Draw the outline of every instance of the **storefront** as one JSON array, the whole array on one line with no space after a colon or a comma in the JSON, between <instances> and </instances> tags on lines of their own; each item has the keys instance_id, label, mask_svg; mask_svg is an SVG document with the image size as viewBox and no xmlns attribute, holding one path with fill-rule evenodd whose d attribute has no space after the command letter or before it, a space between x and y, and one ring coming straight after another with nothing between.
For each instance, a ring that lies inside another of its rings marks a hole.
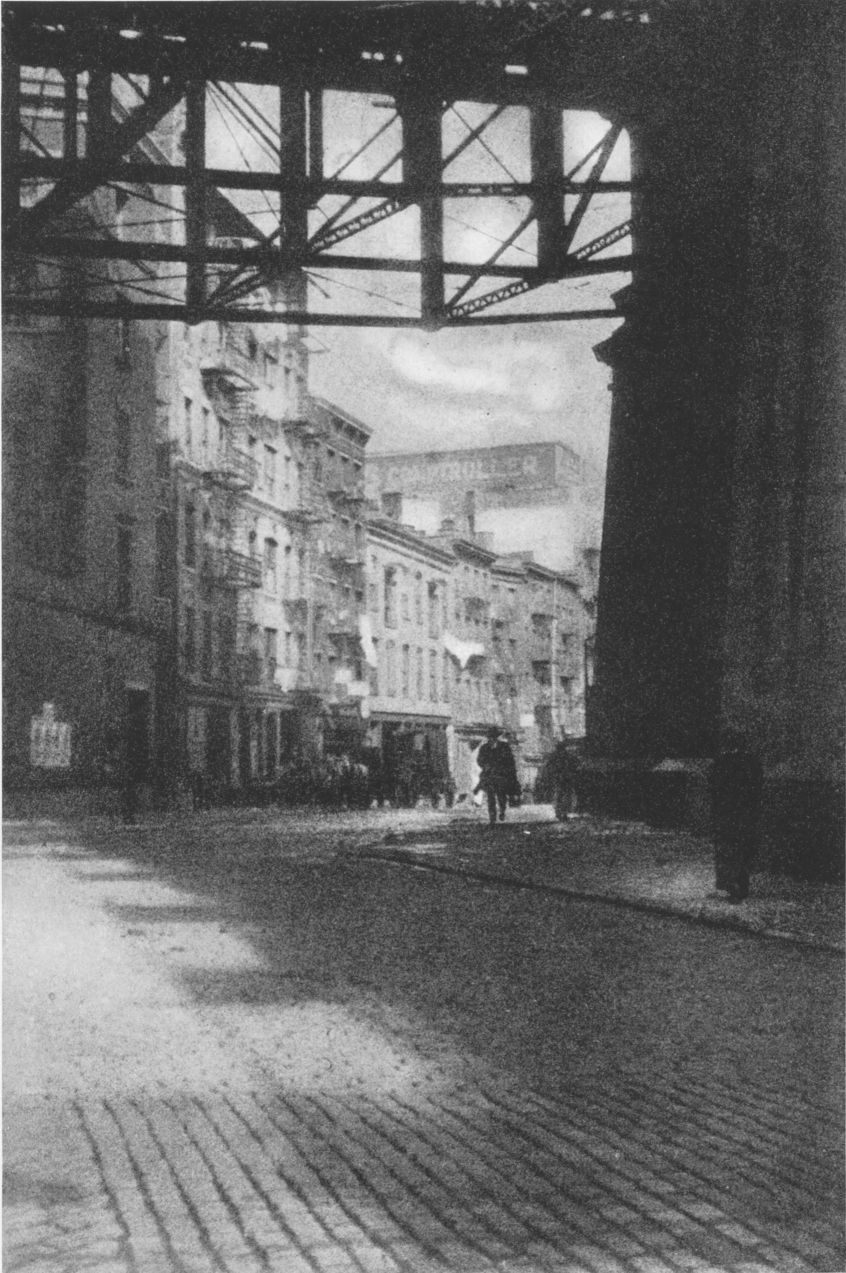
<instances>
[{"instance_id":1,"label":"storefront","mask_svg":"<svg viewBox=\"0 0 846 1273\"><path fill-rule=\"evenodd\" d=\"M413 716L375 712L369 721L365 760L371 772L379 800L403 807L413 807L421 798L451 805L455 790L449 760L448 724L441 718Z\"/></svg>"}]
</instances>

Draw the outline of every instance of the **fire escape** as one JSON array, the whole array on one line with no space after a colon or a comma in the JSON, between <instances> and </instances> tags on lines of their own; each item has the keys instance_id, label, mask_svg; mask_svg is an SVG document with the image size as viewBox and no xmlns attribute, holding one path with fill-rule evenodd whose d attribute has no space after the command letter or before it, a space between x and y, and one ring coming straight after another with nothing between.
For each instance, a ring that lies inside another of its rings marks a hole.
<instances>
[{"instance_id":1,"label":"fire escape","mask_svg":"<svg viewBox=\"0 0 846 1273\"><path fill-rule=\"evenodd\" d=\"M249 551L248 528L244 497L257 482L257 462L248 452L246 435L254 413L255 369L249 348L252 335L219 325L215 336L208 341L201 366L204 385L219 424L219 437L207 459L202 478L207 491L210 522L215 529L214 537L204 545L203 582L208 594L214 598L229 638L223 644L221 667L229 687L237 691L262 679L256 651L249 650L249 636L255 625L255 596L262 583L262 562L255 552Z\"/></svg>"}]
</instances>

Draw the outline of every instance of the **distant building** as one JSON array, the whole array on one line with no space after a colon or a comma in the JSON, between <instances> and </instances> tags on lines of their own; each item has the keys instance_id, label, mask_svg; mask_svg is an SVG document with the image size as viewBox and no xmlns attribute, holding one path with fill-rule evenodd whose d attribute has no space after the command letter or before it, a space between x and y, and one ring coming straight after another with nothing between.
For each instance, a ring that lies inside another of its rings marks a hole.
<instances>
[{"instance_id":1,"label":"distant building","mask_svg":"<svg viewBox=\"0 0 846 1273\"><path fill-rule=\"evenodd\" d=\"M450 765L458 794L471 792L477 780L476 750L493 724L506 731L516 749L521 782L531 790L543 760L563 733L575 738L585 735L586 658L593 632L593 611L573 578L535 563L529 553L500 558L490 549L488 536L457 537L452 523L447 521L434 541L453 552L454 563L447 591L447 610L443 638L452 715Z\"/></svg>"},{"instance_id":2,"label":"distant building","mask_svg":"<svg viewBox=\"0 0 846 1273\"><path fill-rule=\"evenodd\" d=\"M443 519L452 520L458 533L491 535L491 548L499 554L530 551L540 563L555 569L581 573L585 552L598 549L601 536L602 504L602 475L569 447L555 441L458 450L374 455L369 458L367 483L370 496L384 507L402 498L405 521L430 534Z\"/></svg>"},{"instance_id":3,"label":"distant building","mask_svg":"<svg viewBox=\"0 0 846 1273\"><path fill-rule=\"evenodd\" d=\"M449 585L453 567L453 554L387 518L371 515L367 521L367 611L362 627L363 648L370 674L370 692L367 708L369 727L369 760L381 769L384 796L409 805L420 795L446 796L451 788L449 760L452 710L449 660L444 647Z\"/></svg>"}]
</instances>

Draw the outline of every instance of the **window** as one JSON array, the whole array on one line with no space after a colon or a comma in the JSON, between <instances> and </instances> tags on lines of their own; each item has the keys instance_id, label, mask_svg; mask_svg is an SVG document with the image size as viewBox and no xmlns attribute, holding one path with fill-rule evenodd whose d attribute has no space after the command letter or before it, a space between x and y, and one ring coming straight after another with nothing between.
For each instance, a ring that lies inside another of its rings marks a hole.
<instances>
[{"instance_id":1,"label":"window","mask_svg":"<svg viewBox=\"0 0 846 1273\"><path fill-rule=\"evenodd\" d=\"M284 455L284 488L286 492L290 492L291 486L291 479L292 461L290 455Z\"/></svg>"},{"instance_id":2,"label":"window","mask_svg":"<svg viewBox=\"0 0 846 1273\"><path fill-rule=\"evenodd\" d=\"M116 566L117 600L118 609L123 612L130 611L132 604L132 525L127 522L119 522L117 527L116 544Z\"/></svg>"},{"instance_id":3,"label":"window","mask_svg":"<svg viewBox=\"0 0 846 1273\"><path fill-rule=\"evenodd\" d=\"M404 591L401 596L401 617L406 621L410 619L409 600L408 592Z\"/></svg>"},{"instance_id":4,"label":"window","mask_svg":"<svg viewBox=\"0 0 846 1273\"><path fill-rule=\"evenodd\" d=\"M184 562L187 567L192 568L196 567L196 509L193 503L187 503L184 510L183 545Z\"/></svg>"},{"instance_id":5,"label":"window","mask_svg":"<svg viewBox=\"0 0 846 1273\"><path fill-rule=\"evenodd\" d=\"M203 610L202 615L201 674L204 680L212 679L213 671L213 613L209 610Z\"/></svg>"},{"instance_id":6,"label":"window","mask_svg":"<svg viewBox=\"0 0 846 1273\"><path fill-rule=\"evenodd\" d=\"M415 590L414 594L415 614L415 621L419 626L423 621L423 586L422 575L418 572L415 578Z\"/></svg>"},{"instance_id":7,"label":"window","mask_svg":"<svg viewBox=\"0 0 846 1273\"><path fill-rule=\"evenodd\" d=\"M277 453L275 449L269 446L265 445L264 450L264 480L266 491L272 495L275 491L276 471Z\"/></svg>"},{"instance_id":8,"label":"window","mask_svg":"<svg viewBox=\"0 0 846 1273\"><path fill-rule=\"evenodd\" d=\"M370 691L373 696L377 696L380 691L380 679L379 675L380 661L380 643L378 639L374 638L373 643L373 665L369 667L369 675Z\"/></svg>"},{"instance_id":9,"label":"window","mask_svg":"<svg viewBox=\"0 0 846 1273\"><path fill-rule=\"evenodd\" d=\"M277 663L278 639L278 630L271 628L264 628L264 654L267 677L272 680L275 676Z\"/></svg>"},{"instance_id":10,"label":"window","mask_svg":"<svg viewBox=\"0 0 846 1273\"><path fill-rule=\"evenodd\" d=\"M395 697L397 692L396 673L396 646L394 640L389 640L386 646L386 679L387 681L386 690L388 697Z\"/></svg>"},{"instance_id":11,"label":"window","mask_svg":"<svg viewBox=\"0 0 846 1273\"><path fill-rule=\"evenodd\" d=\"M396 567L386 567L384 573L384 622L386 627L394 629L397 625L396 595L397 589Z\"/></svg>"},{"instance_id":12,"label":"window","mask_svg":"<svg viewBox=\"0 0 846 1273\"><path fill-rule=\"evenodd\" d=\"M429 650L429 698L431 702L436 702L438 698L437 671L437 656L435 650Z\"/></svg>"},{"instance_id":13,"label":"window","mask_svg":"<svg viewBox=\"0 0 846 1273\"><path fill-rule=\"evenodd\" d=\"M288 543L283 550L283 593L287 596L292 595L293 591L291 584L292 546Z\"/></svg>"},{"instance_id":14,"label":"window","mask_svg":"<svg viewBox=\"0 0 846 1273\"><path fill-rule=\"evenodd\" d=\"M416 696L419 700L423 698L424 690L423 680L424 680L423 654L422 648L416 647L415 668L416 674L415 678L416 692Z\"/></svg>"},{"instance_id":15,"label":"window","mask_svg":"<svg viewBox=\"0 0 846 1273\"><path fill-rule=\"evenodd\" d=\"M124 407L118 407L115 413L115 468L117 480L122 484L129 484L131 480L132 436L132 425L130 413Z\"/></svg>"},{"instance_id":16,"label":"window","mask_svg":"<svg viewBox=\"0 0 846 1273\"><path fill-rule=\"evenodd\" d=\"M403 697L408 697L410 690L410 647L407 645L403 645L402 650L401 677L401 692Z\"/></svg>"},{"instance_id":17,"label":"window","mask_svg":"<svg viewBox=\"0 0 846 1273\"><path fill-rule=\"evenodd\" d=\"M275 594L277 587L277 542L271 538L266 538L264 542L264 577L265 591Z\"/></svg>"},{"instance_id":18,"label":"window","mask_svg":"<svg viewBox=\"0 0 846 1273\"><path fill-rule=\"evenodd\" d=\"M183 646L185 665L189 672L194 670L196 657L195 634L195 609L191 606L186 606L184 612L183 635Z\"/></svg>"},{"instance_id":19,"label":"window","mask_svg":"<svg viewBox=\"0 0 846 1273\"><path fill-rule=\"evenodd\" d=\"M209 408L202 406L201 413L201 440L202 456L204 463L208 462L209 458L211 438L211 425L210 418L211 414Z\"/></svg>"},{"instance_id":20,"label":"window","mask_svg":"<svg viewBox=\"0 0 846 1273\"><path fill-rule=\"evenodd\" d=\"M292 652L293 648L292 635L292 631L286 630L284 637L284 661L286 667L292 667Z\"/></svg>"},{"instance_id":21,"label":"window","mask_svg":"<svg viewBox=\"0 0 846 1273\"><path fill-rule=\"evenodd\" d=\"M437 584L431 581L428 585L428 633L431 639L438 637L440 630L440 610Z\"/></svg>"},{"instance_id":22,"label":"window","mask_svg":"<svg viewBox=\"0 0 846 1273\"><path fill-rule=\"evenodd\" d=\"M172 531L170 515L166 513L161 513L156 517L155 530L155 592L158 597L165 597L169 594L171 578Z\"/></svg>"},{"instance_id":23,"label":"window","mask_svg":"<svg viewBox=\"0 0 846 1273\"><path fill-rule=\"evenodd\" d=\"M236 628L234 617L228 614L223 614L218 617L218 667L228 665L232 658L234 653Z\"/></svg>"},{"instance_id":24,"label":"window","mask_svg":"<svg viewBox=\"0 0 846 1273\"><path fill-rule=\"evenodd\" d=\"M192 445L192 426L193 406L192 399L185 395L183 406L184 439L186 450L190 452Z\"/></svg>"}]
</instances>

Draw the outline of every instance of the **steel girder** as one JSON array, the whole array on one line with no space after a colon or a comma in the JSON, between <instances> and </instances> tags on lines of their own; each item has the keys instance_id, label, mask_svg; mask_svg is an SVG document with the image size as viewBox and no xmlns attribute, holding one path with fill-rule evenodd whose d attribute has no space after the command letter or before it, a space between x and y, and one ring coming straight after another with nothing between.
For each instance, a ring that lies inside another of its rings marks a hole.
<instances>
[{"instance_id":1,"label":"steel girder","mask_svg":"<svg viewBox=\"0 0 846 1273\"><path fill-rule=\"evenodd\" d=\"M4 11L3 93L5 302L9 311L314 324L424 326L617 314L611 307L489 314L488 308L550 282L631 269L631 254L602 255L630 232L626 215L578 245L575 236L599 197L627 195L632 183L603 176L621 129L618 123L567 174L563 167L562 110L588 98L587 71L604 55L611 78L649 35L649 3L611 5L606 22L588 22L585 6L559 0L554 4L281 4L8 5ZM385 94L390 115L335 172L326 172L324 103L330 93ZM418 277L414 303L390 301L401 314L315 305L313 291L342 277L359 279L358 292L385 274ZM445 257L445 221L458 199L503 217L496 250L475 260ZM528 179L516 179L496 152L491 131L508 110L527 113ZM401 253L377 242L375 251L338 253L337 246L408 212L415 216L416 251ZM444 146L444 117L458 102L486 102L485 118L467 123L458 144ZM395 124L400 137L372 175L342 175ZM506 169L507 181L466 170L472 147ZM245 162L216 162L221 119ZM569 64L578 41L585 52L581 74L558 74L557 57L566 46ZM268 206L259 216L243 208L249 191ZM447 169L464 155L464 176L450 181ZM498 277L513 280L506 287L489 288Z\"/></svg>"}]
</instances>

